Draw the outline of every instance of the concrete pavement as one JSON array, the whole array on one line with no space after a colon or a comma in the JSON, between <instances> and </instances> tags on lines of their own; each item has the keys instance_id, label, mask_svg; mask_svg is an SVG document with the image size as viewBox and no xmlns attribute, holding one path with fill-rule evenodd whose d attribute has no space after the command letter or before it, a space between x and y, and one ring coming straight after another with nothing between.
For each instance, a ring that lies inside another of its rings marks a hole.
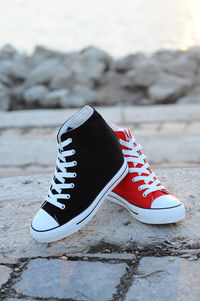
<instances>
[{"instance_id":1,"label":"concrete pavement","mask_svg":"<svg viewBox=\"0 0 200 301\"><path fill-rule=\"evenodd\" d=\"M44 244L36 243L29 234L29 225L33 216L43 201L49 186L51 175L38 175L0 179L2 220L0 231L0 277L2 285L1 296L3 301L12 298L31 300L125 300L150 300L186 300L190 293L195 301L199 300L200 292L197 288L200 283L199 261L200 253L200 191L199 187L200 175L199 169L193 168L173 169L156 169L157 174L167 188L184 201L186 208L186 219L178 224L155 226L142 224L133 219L127 211L119 206L105 201L96 216L83 228L77 233L65 239L54 243ZM167 295L160 298L162 290L170 285L171 292L171 299ZM188 280L191 289L186 289L184 285ZM193 283L190 274L193 270L195 274ZM142 290L141 281L146 288L145 295ZM161 257L160 262L157 257Z\"/></svg>"},{"instance_id":2,"label":"concrete pavement","mask_svg":"<svg viewBox=\"0 0 200 301\"><path fill-rule=\"evenodd\" d=\"M64 253L81 253L88 252L92 246L96 246L96 249L100 248L99 244L103 241L115 246L118 252L122 245L132 242L141 247L150 245L159 244L166 241L176 241L181 245L187 240L188 249L194 243L200 243L200 205L199 201L200 197L199 183L200 179L200 169L183 169L159 169L155 170L162 183L174 194L183 201L186 207L187 213L186 219L182 222L177 224L156 226L152 225L146 225L132 219L128 211L113 203L105 202L95 217L83 228L69 239L62 240L58 242L48 245L36 243L29 234L29 226L32 219L42 203L48 190L51 177L50 175L41 175L7 178L0 180L1 198L1 210L2 214L1 223L0 251L3 256L5 261L10 258L13 260L23 257L54 256L58 256Z\"/></svg>"}]
</instances>

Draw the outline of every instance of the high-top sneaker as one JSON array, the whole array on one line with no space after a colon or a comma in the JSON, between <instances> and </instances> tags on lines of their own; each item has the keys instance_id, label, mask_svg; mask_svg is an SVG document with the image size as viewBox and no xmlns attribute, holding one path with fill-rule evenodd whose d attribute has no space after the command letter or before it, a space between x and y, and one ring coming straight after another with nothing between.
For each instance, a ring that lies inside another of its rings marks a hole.
<instances>
[{"instance_id":1,"label":"high-top sneaker","mask_svg":"<svg viewBox=\"0 0 200 301\"><path fill-rule=\"evenodd\" d=\"M57 139L58 147L58 156L54 176L46 199L34 218L30 228L30 232L35 239L40 242L50 242L58 240L68 236L77 231L91 220L97 211L109 192L124 178L128 171L127 163L122 153L120 145L115 134L100 115L91 106L85 106L81 111L73 116L63 124L58 133Z\"/></svg>"},{"instance_id":2,"label":"high-top sneaker","mask_svg":"<svg viewBox=\"0 0 200 301\"><path fill-rule=\"evenodd\" d=\"M107 199L120 205L127 209L133 217L141 222L151 224L160 224L175 223L185 218L185 209L183 203L174 196L168 192L156 177L154 173L151 170L146 160L146 156L141 152L141 145L137 145L129 130L119 127L110 121L106 121L115 132L120 142L121 148L129 166L129 172L125 178L109 193Z\"/></svg>"}]
</instances>

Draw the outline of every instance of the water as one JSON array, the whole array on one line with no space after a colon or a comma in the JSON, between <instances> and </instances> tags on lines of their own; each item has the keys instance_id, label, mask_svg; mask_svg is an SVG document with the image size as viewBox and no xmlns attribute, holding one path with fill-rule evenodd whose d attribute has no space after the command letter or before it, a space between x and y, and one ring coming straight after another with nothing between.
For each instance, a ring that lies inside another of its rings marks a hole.
<instances>
[{"instance_id":1,"label":"water","mask_svg":"<svg viewBox=\"0 0 200 301\"><path fill-rule=\"evenodd\" d=\"M9 0L0 0L0 47L8 42L12 44L20 50L32 51L36 44L40 44L64 51L70 51L84 48L90 45L95 45L106 50L116 57L121 56L138 51L150 52L162 48L168 48L172 49L179 48L184 50L193 45L200 44L200 0L125 0L121 1L117 0Z\"/></svg>"}]
</instances>

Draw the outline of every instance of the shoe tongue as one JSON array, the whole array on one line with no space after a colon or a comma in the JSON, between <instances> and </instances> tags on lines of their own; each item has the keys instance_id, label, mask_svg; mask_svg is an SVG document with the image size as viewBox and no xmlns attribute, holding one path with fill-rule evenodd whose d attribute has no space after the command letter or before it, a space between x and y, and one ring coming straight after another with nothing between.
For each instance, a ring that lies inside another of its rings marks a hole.
<instances>
[{"instance_id":1,"label":"shoe tongue","mask_svg":"<svg viewBox=\"0 0 200 301\"><path fill-rule=\"evenodd\" d=\"M109 125L114 131L118 139L121 139L128 142L132 137L130 131L128 129L122 128L121 128L113 123L109 121L106 122L109 124ZM135 168L133 167L140 168L144 165L140 163L136 164L129 162L129 167ZM123 149L127 149L126 147L121 145L122 150ZM148 176L148 173L143 173L140 175L144 175ZM138 151L138 154L142 154L141 151ZM148 169L151 174L151 171L149 167ZM139 173L135 173L135 176L139 175L137 174ZM134 143L135 146L138 144ZM145 164L145 161L144 162Z\"/></svg>"},{"instance_id":2,"label":"shoe tongue","mask_svg":"<svg viewBox=\"0 0 200 301\"><path fill-rule=\"evenodd\" d=\"M66 130L66 132L61 135L59 135L57 139L58 139L58 142L62 142L68 139L69 137L69 130L70 132L73 128L72 127L68 127ZM58 179L54 177L54 180L56 184L61 184L61 183ZM58 194L58 192L56 190L52 189L52 193L54 194ZM60 171L57 166L57 171L60 172ZM65 183L67 183L67 179L65 179ZM65 148L64 149L65 151Z\"/></svg>"},{"instance_id":3,"label":"shoe tongue","mask_svg":"<svg viewBox=\"0 0 200 301\"><path fill-rule=\"evenodd\" d=\"M124 128L121 127L109 120L106 120L107 123L110 127L115 133L118 139L121 139L125 141L128 141L132 138L130 133L128 129Z\"/></svg>"},{"instance_id":4,"label":"shoe tongue","mask_svg":"<svg viewBox=\"0 0 200 301\"><path fill-rule=\"evenodd\" d=\"M117 136L118 140L121 139L125 141L129 141L129 137L128 139L127 135L125 131L115 131L115 133Z\"/></svg>"},{"instance_id":5,"label":"shoe tongue","mask_svg":"<svg viewBox=\"0 0 200 301\"><path fill-rule=\"evenodd\" d=\"M72 127L68 127L66 132L61 135L60 137L60 141L62 142L69 138L69 130L70 132L73 128Z\"/></svg>"}]
</instances>

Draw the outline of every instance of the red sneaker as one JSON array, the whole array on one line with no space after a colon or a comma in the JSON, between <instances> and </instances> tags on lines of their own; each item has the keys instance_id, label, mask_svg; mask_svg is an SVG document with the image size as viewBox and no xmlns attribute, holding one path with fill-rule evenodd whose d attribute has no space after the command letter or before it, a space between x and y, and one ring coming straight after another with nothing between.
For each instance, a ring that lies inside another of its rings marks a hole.
<instances>
[{"instance_id":1,"label":"red sneaker","mask_svg":"<svg viewBox=\"0 0 200 301\"><path fill-rule=\"evenodd\" d=\"M112 190L107 197L107 199L120 205L127 209L133 217L141 222L149 224L161 224L174 223L182 220L185 216L185 208L182 202L166 190L151 170L146 160L146 156L141 152L141 145L137 145L129 130L120 127L109 121L106 121L115 132L118 138L124 155L128 163L129 168L129 172L125 178Z\"/></svg>"}]
</instances>

